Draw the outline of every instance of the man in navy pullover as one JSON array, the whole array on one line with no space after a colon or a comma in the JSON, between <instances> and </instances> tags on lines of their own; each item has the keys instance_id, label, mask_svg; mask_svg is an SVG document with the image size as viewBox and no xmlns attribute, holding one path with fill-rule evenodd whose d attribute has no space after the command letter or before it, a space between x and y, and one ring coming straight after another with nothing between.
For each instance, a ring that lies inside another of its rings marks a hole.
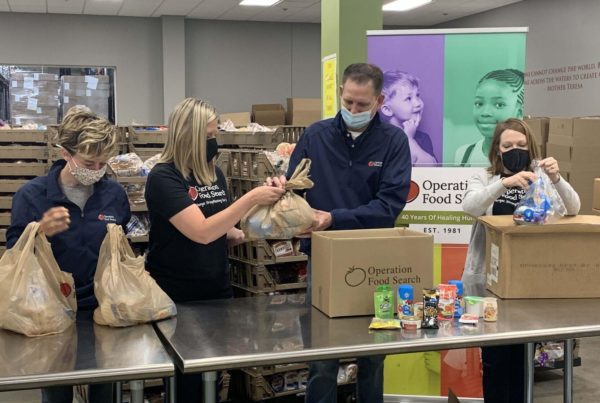
<instances>
[{"instance_id":1,"label":"man in navy pullover","mask_svg":"<svg viewBox=\"0 0 600 403\"><path fill-rule=\"evenodd\" d=\"M397 217L404 207L408 194L411 176L411 157L407 137L401 129L381 121L378 112L384 98L381 93L383 82L383 72L376 66L364 63L349 65L344 71L341 89L341 111L332 119L323 120L308 127L298 143L291 157L287 176L292 173L302 158L310 158L312 162L310 175L315 187L306 191L306 200L315 211L315 223L309 231L339 230L393 227ZM337 384L338 360L330 360L311 363L306 399L307 403L328 403L337 401ZM359 367L357 383L358 403L383 403L383 356L357 358ZM304 240L302 249L310 255L310 240ZM307 299L310 298L310 270Z\"/></svg>"}]
</instances>

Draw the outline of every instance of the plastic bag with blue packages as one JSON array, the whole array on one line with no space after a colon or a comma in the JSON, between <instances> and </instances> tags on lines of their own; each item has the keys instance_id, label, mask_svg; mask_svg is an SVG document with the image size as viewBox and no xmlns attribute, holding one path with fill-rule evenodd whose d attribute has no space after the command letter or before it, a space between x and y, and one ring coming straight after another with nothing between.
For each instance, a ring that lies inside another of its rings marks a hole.
<instances>
[{"instance_id":1,"label":"plastic bag with blue packages","mask_svg":"<svg viewBox=\"0 0 600 403\"><path fill-rule=\"evenodd\" d=\"M566 208L561 198L549 177L539 165L539 160L534 160L531 165L536 178L529 186L526 193L517 205L513 214L513 219L516 224L537 225L544 224L555 217L560 217L566 215Z\"/></svg>"}]
</instances>

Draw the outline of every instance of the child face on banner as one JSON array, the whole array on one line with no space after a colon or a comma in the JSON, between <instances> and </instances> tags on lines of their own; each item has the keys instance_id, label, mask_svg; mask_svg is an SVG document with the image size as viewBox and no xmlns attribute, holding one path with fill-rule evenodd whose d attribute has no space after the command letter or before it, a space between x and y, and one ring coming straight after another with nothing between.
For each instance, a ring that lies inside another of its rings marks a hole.
<instances>
[{"instance_id":1,"label":"child face on banner","mask_svg":"<svg viewBox=\"0 0 600 403\"><path fill-rule=\"evenodd\" d=\"M422 113L424 104L420 96L419 89L417 86L402 83L397 85L393 88L394 92L393 96L384 100L384 104L381 111L387 116L398 121L398 123L402 123Z\"/></svg>"},{"instance_id":2,"label":"child face on banner","mask_svg":"<svg viewBox=\"0 0 600 403\"><path fill-rule=\"evenodd\" d=\"M508 84L492 79L481 82L476 90L473 111L474 120L478 129L483 136L492 139L496 124L512 117L520 117L522 114L522 106L518 99L518 96Z\"/></svg>"}]
</instances>

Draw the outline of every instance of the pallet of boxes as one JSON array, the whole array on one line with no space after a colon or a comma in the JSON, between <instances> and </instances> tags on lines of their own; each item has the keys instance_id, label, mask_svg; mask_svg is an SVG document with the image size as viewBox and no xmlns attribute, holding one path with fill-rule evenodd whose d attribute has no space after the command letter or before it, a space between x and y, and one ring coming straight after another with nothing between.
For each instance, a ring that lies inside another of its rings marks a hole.
<instances>
[{"instance_id":1,"label":"pallet of boxes","mask_svg":"<svg viewBox=\"0 0 600 403\"><path fill-rule=\"evenodd\" d=\"M12 203L13 196L21 186L30 180L38 176L45 175L50 165L49 152L49 132L45 130L3 129L0 133L0 256L6 248L6 230L10 224Z\"/></svg>"},{"instance_id":2,"label":"pallet of boxes","mask_svg":"<svg viewBox=\"0 0 600 403\"><path fill-rule=\"evenodd\" d=\"M32 125L46 125L57 124L58 120L59 104L59 88L60 82L56 74L25 72L11 73L10 96L10 114L12 124L16 126Z\"/></svg>"},{"instance_id":3,"label":"pallet of boxes","mask_svg":"<svg viewBox=\"0 0 600 403\"><path fill-rule=\"evenodd\" d=\"M581 202L580 214L592 214L592 206L594 181L600 171L600 131L600 118L592 117L588 118L550 118L548 142L546 146L547 155L555 158L558 162L562 176L570 183L580 196Z\"/></svg>"},{"instance_id":4,"label":"pallet of boxes","mask_svg":"<svg viewBox=\"0 0 600 403\"><path fill-rule=\"evenodd\" d=\"M61 107L61 116L64 116L71 107L78 105L84 105L88 107L96 114L107 118L109 114L110 80L108 76L100 75L86 75L84 76L66 75L61 77L60 88L62 102Z\"/></svg>"}]
</instances>

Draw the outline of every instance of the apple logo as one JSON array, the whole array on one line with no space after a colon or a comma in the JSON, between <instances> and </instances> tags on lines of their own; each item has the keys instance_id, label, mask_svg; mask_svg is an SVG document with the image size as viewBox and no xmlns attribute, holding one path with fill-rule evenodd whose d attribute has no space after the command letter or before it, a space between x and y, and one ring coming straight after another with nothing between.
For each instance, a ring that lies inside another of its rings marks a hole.
<instances>
[{"instance_id":1,"label":"apple logo","mask_svg":"<svg viewBox=\"0 0 600 403\"><path fill-rule=\"evenodd\" d=\"M411 180L410 184L409 193L407 199L407 203L409 203L415 200L418 196L420 192L420 190L419 185L415 182Z\"/></svg>"},{"instance_id":2,"label":"apple logo","mask_svg":"<svg viewBox=\"0 0 600 403\"><path fill-rule=\"evenodd\" d=\"M198 198L198 192L194 186L190 186L188 192L189 197L194 201Z\"/></svg>"},{"instance_id":3,"label":"apple logo","mask_svg":"<svg viewBox=\"0 0 600 403\"><path fill-rule=\"evenodd\" d=\"M345 276L345 281L348 286L352 287L356 287L362 284L366 279L366 273L364 269L357 267L352 266L348 270Z\"/></svg>"}]
</instances>

